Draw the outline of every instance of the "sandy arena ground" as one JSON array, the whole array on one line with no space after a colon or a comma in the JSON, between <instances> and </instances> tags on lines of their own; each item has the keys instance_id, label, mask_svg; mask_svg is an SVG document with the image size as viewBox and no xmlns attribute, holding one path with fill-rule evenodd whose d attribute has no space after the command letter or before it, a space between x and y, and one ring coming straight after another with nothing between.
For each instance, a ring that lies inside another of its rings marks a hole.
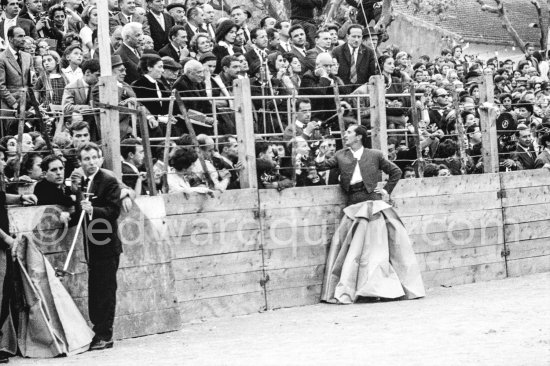
<instances>
[{"instance_id":1,"label":"sandy arena ground","mask_svg":"<svg viewBox=\"0 0 550 366\"><path fill-rule=\"evenodd\" d=\"M286 309L227 319L216 319L188 325L182 331L119 341L112 350L89 352L69 358L38 360L17 358L10 361L12 365L241 365L447 365L472 365L527 366L550 365L550 273L447 288L430 289L426 298L421 300L380 303L366 303L344 306L322 304L314 306Z\"/></svg>"}]
</instances>

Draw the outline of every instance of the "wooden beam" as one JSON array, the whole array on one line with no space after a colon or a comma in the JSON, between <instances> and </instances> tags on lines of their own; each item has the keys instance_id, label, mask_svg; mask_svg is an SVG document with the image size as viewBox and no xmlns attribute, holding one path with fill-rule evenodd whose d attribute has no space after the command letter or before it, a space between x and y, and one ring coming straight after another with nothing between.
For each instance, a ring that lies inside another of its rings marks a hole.
<instances>
[{"instance_id":1,"label":"wooden beam","mask_svg":"<svg viewBox=\"0 0 550 366\"><path fill-rule=\"evenodd\" d=\"M98 15L98 35L101 73L101 77L99 83L100 102L107 104L118 105L118 88L116 78L112 76L112 72L109 29L109 20L108 5L106 1L99 1L97 5ZM122 178L120 148L119 115L118 110L112 109L101 109L100 118L100 127L102 147L104 158L104 167L112 171L119 180Z\"/></svg>"},{"instance_id":2,"label":"wooden beam","mask_svg":"<svg viewBox=\"0 0 550 366\"><path fill-rule=\"evenodd\" d=\"M239 160L243 165L240 175L240 188L258 188L257 181L254 127L252 113L252 104L250 83L249 79L238 79L233 82L235 101L235 112L236 126L239 154Z\"/></svg>"},{"instance_id":3,"label":"wooden beam","mask_svg":"<svg viewBox=\"0 0 550 366\"><path fill-rule=\"evenodd\" d=\"M497 112L495 107L488 105L484 105L479 108L480 114L480 129L482 136L482 155L484 170L485 173L499 173L499 165L498 144L497 131L496 126Z\"/></svg>"},{"instance_id":4,"label":"wooden beam","mask_svg":"<svg viewBox=\"0 0 550 366\"><path fill-rule=\"evenodd\" d=\"M153 165L152 158L151 147L150 143L149 136L148 122L144 112L140 111L138 118L140 125L142 141L142 145L144 150L144 163L146 168L147 180L148 184L149 192L151 196L156 196L157 192L154 177Z\"/></svg>"},{"instance_id":5,"label":"wooden beam","mask_svg":"<svg viewBox=\"0 0 550 366\"><path fill-rule=\"evenodd\" d=\"M385 94L385 84L383 76L378 75L376 76L372 76L369 81L369 93L371 96L371 110L372 148L380 150L387 159L388 154L387 141L387 122L386 117Z\"/></svg>"},{"instance_id":6,"label":"wooden beam","mask_svg":"<svg viewBox=\"0 0 550 366\"><path fill-rule=\"evenodd\" d=\"M416 148L416 155L417 157L415 167L415 173L417 178L423 178L424 174L425 162L423 158L423 153L421 148L420 133L419 126L417 105L416 98L416 90L413 84L410 91L411 95L411 102L412 110L411 114L412 118L412 124L414 128L414 137Z\"/></svg>"}]
</instances>

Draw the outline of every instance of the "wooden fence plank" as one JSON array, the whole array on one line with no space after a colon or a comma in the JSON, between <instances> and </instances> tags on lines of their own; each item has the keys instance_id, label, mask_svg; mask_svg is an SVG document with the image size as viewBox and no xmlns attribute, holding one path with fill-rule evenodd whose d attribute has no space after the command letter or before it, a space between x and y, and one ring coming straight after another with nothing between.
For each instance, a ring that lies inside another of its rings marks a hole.
<instances>
[{"instance_id":1,"label":"wooden fence plank","mask_svg":"<svg viewBox=\"0 0 550 366\"><path fill-rule=\"evenodd\" d=\"M261 251L253 251L249 252L233 253L225 254L172 260L173 269L176 281L196 278L225 275L229 274L258 271L262 269L262 258Z\"/></svg>"},{"instance_id":2,"label":"wooden fence plank","mask_svg":"<svg viewBox=\"0 0 550 366\"><path fill-rule=\"evenodd\" d=\"M344 205L346 201L346 197L339 185L332 185L328 186L298 187L280 191L270 189L263 189L259 191L260 208L264 210L285 208L314 206L335 205Z\"/></svg>"},{"instance_id":3,"label":"wooden fence plank","mask_svg":"<svg viewBox=\"0 0 550 366\"><path fill-rule=\"evenodd\" d=\"M428 215L424 215L417 217L407 217L401 218L410 235L430 233L472 229L479 228L497 227L502 225L502 209L492 209L490 210L463 212L446 214Z\"/></svg>"},{"instance_id":4,"label":"wooden fence plank","mask_svg":"<svg viewBox=\"0 0 550 366\"><path fill-rule=\"evenodd\" d=\"M256 213L251 210L237 210L233 211L228 211L201 213L169 216L165 218L168 232L167 235L171 237L180 237L192 235L197 235L203 233L215 233L231 231L237 231L259 229L259 221L256 217Z\"/></svg>"},{"instance_id":5,"label":"wooden fence plank","mask_svg":"<svg viewBox=\"0 0 550 366\"><path fill-rule=\"evenodd\" d=\"M228 190L224 192L215 192L213 197L205 195L185 195L180 193L163 195L166 208L166 215L169 216L193 213L221 211L229 211L245 209L255 209L258 207L257 198L257 191L254 189L242 189L240 190Z\"/></svg>"},{"instance_id":6,"label":"wooden fence plank","mask_svg":"<svg viewBox=\"0 0 550 366\"><path fill-rule=\"evenodd\" d=\"M282 308L319 304L322 285L312 285L310 286L281 289L272 290L267 293L267 297L268 309L271 310Z\"/></svg>"},{"instance_id":7,"label":"wooden fence plank","mask_svg":"<svg viewBox=\"0 0 550 366\"><path fill-rule=\"evenodd\" d=\"M256 313L266 310L264 291L257 292L220 297L182 302L178 303L178 308L181 314L182 322L186 323L203 319L226 317Z\"/></svg>"},{"instance_id":8,"label":"wooden fence plank","mask_svg":"<svg viewBox=\"0 0 550 366\"><path fill-rule=\"evenodd\" d=\"M472 192L474 186L476 192L488 192L500 190L499 174L482 174L480 175L472 175L441 177L434 177L418 179L401 179L392 193L392 199L412 197L430 197L439 195L460 194Z\"/></svg>"},{"instance_id":9,"label":"wooden fence plank","mask_svg":"<svg viewBox=\"0 0 550 366\"><path fill-rule=\"evenodd\" d=\"M505 225L505 237L507 242L512 242L521 240L525 240L542 238L546 238L550 237L550 220L541 220L539 221L533 221L522 223Z\"/></svg>"},{"instance_id":10,"label":"wooden fence plank","mask_svg":"<svg viewBox=\"0 0 550 366\"><path fill-rule=\"evenodd\" d=\"M425 287L452 286L498 279L502 279L506 277L506 266L504 261L493 263L485 263L467 266L444 269L421 272Z\"/></svg>"},{"instance_id":11,"label":"wooden fence plank","mask_svg":"<svg viewBox=\"0 0 550 366\"><path fill-rule=\"evenodd\" d=\"M507 259L510 260L535 257L545 256L549 256L548 259L550 260L550 238L541 238L539 239L535 239L523 241L515 242L511 242L507 243L507 249L509 250L510 254Z\"/></svg>"},{"instance_id":12,"label":"wooden fence plank","mask_svg":"<svg viewBox=\"0 0 550 366\"><path fill-rule=\"evenodd\" d=\"M508 275L511 277L515 277L538 273L550 272L550 256L542 256L538 257L535 257L511 260L508 261Z\"/></svg>"},{"instance_id":13,"label":"wooden fence plank","mask_svg":"<svg viewBox=\"0 0 550 366\"><path fill-rule=\"evenodd\" d=\"M194 278L186 280L176 281L176 291L178 302L182 302L216 297L220 297L239 294L261 291L264 278L263 271L255 271L253 272L239 273L212 277Z\"/></svg>"},{"instance_id":14,"label":"wooden fence plank","mask_svg":"<svg viewBox=\"0 0 550 366\"><path fill-rule=\"evenodd\" d=\"M273 269L278 269L309 266L325 264L328 251L328 246L314 245L316 246L299 247L276 249L268 249L264 251L264 264L266 271Z\"/></svg>"},{"instance_id":15,"label":"wooden fence plank","mask_svg":"<svg viewBox=\"0 0 550 366\"><path fill-rule=\"evenodd\" d=\"M419 264L421 272L460 267L489 263L505 262L501 254L504 248L504 245L490 245L488 246L472 248L467 248L436 252L423 253L417 254L417 257L423 258L423 260L419 260Z\"/></svg>"},{"instance_id":16,"label":"wooden fence plank","mask_svg":"<svg viewBox=\"0 0 550 366\"><path fill-rule=\"evenodd\" d=\"M339 223L342 215L342 207L339 205L328 205L326 206L300 207L294 208L271 209L265 211L264 218L264 230L270 230L273 228L280 228L306 226L326 224L334 225Z\"/></svg>"},{"instance_id":17,"label":"wooden fence plank","mask_svg":"<svg viewBox=\"0 0 550 366\"><path fill-rule=\"evenodd\" d=\"M533 170L511 171L513 172L500 173L502 189L506 190L509 189L524 187L545 186L550 184L550 171L547 169L531 169Z\"/></svg>"},{"instance_id":18,"label":"wooden fence plank","mask_svg":"<svg viewBox=\"0 0 550 366\"><path fill-rule=\"evenodd\" d=\"M142 313L132 314L115 318L114 331L114 338L117 339L129 338L177 330L181 329L181 321L177 307L169 309L163 309Z\"/></svg>"},{"instance_id":19,"label":"wooden fence plank","mask_svg":"<svg viewBox=\"0 0 550 366\"><path fill-rule=\"evenodd\" d=\"M302 287L313 285L321 285L323 281L325 266L325 264L311 266L294 268L276 269L265 271L268 278L266 285L266 291L269 292L278 289Z\"/></svg>"},{"instance_id":20,"label":"wooden fence plank","mask_svg":"<svg viewBox=\"0 0 550 366\"><path fill-rule=\"evenodd\" d=\"M173 238L173 259L185 258L237 252L254 251L259 250L261 245L260 238L261 233L260 230L244 230L242 231L227 231L220 233L203 233L195 235Z\"/></svg>"},{"instance_id":21,"label":"wooden fence plank","mask_svg":"<svg viewBox=\"0 0 550 366\"><path fill-rule=\"evenodd\" d=\"M542 203L537 205L519 206L507 207L503 209L504 213L505 221L504 221L506 225L512 225L517 223L537 221L550 219L550 203Z\"/></svg>"},{"instance_id":22,"label":"wooden fence plank","mask_svg":"<svg viewBox=\"0 0 550 366\"><path fill-rule=\"evenodd\" d=\"M463 230L410 235L410 237L415 253L437 252L447 250L500 244L504 244L504 235L502 227L491 227L487 228L479 228Z\"/></svg>"},{"instance_id":23,"label":"wooden fence plank","mask_svg":"<svg viewBox=\"0 0 550 366\"><path fill-rule=\"evenodd\" d=\"M497 190L490 192L477 192L461 194L442 195L431 197L420 197L392 198L394 202L394 206L401 217L416 216L428 214L446 214L459 212L479 210L496 209L501 207L501 201L497 194Z\"/></svg>"},{"instance_id":24,"label":"wooden fence plank","mask_svg":"<svg viewBox=\"0 0 550 366\"><path fill-rule=\"evenodd\" d=\"M513 189L508 189L504 191L502 202L503 207L519 206L530 205L535 205L543 203L550 203L550 188L549 184L544 186L526 187L517 188ZM549 183L550 185L550 178Z\"/></svg>"},{"instance_id":25,"label":"wooden fence plank","mask_svg":"<svg viewBox=\"0 0 550 366\"><path fill-rule=\"evenodd\" d=\"M331 244L332 237L338 225L328 225L315 226L272 228L264 232L264 240L263 249L272 249L304 246L327 245Z\"/></svg>"}]
</instances>

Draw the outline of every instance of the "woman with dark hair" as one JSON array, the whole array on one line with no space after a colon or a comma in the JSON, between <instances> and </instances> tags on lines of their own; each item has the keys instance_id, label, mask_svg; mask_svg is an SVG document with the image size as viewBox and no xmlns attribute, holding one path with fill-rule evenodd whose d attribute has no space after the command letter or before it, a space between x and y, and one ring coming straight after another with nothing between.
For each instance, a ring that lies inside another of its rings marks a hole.
<instances>
[{"instance_id":1,"label":"woman with dark hair","mask_svg":"<svg viewBox=\"0 0 550 366\"><path fill-rule=\"evenodd\" d=\"M302 65L298 57L292 53L288 52L281 55L289 62L288 72L289 70L289 76L296 90L298 90L300 86L301 82L301 78L303 73Z\"/></svg>"},{"instance_id":2,"label":"woman with dark hair","mask_svg":"<svg viewBox=\"0 0 550 366\"><path fill-rule=\"evenodd\" d=\"M234 46L237 33L240 27L236 25L233 21L229 20L224 20L216 29L215 36L216 34L215 42L216 44L213 49L213 52L216 56L218 61L217 64L216 73L219 73L221 70L221 61L224 57L228 55L232 55L235 53Z\"/></svg>"},{"instance_id":3,"label":"woman with dark hair","mask_svg":"<svg viewBox=\"0 0 550 366\"><path fill-rule=\"evenodd\" d=\"M173 193L182 192L186 194L191 194L195 193L204 194L211 194L212 192L209 188L202 183L202 179L191 170L194 163L198 160L198 156L194 148L181 148L176 150L170 161L173 168L168 174L167 178L168 184L168 193Z\"/></svg>"},{"instance_id":4,"label":"woman with dark hair","mask_svg":"<svg viewBox=\"0 0 550 366\"><path fill-rule=\"evenodd\" d=\"M157 54L147 53L142 55L138 66L142 76L131 84L137 98L153 98L157 99L170 97L170 92L161 81L161 79L164 69L162 58ZM149 132L151 137L158 137L163 136L163 132L159 125L159 116L167 116L169 105L168 101L154 100L152 101L144 101L140 103L151 113L148 117Z\"/></svg>"},{"instance_id":5,"label":"woman with dark hair","mask_svg":"<svg viewBox=\"0 0 550 366\"><path fill-rule=\"evenodd\" d=\"M208 34L204 33L198 33L194 35L189 44L190 53L190 57L192 57L200 61L201 57L206 54L212 52L213 48L213 42L211 38Z\"/></svg>"},{"instance_id":6,"label":"woman with dark hair","mask_svg":"<svg viewBox=\"0 0 550 366\"><path fill-rule=\"evenodd\" d=\"M400 94L404 92L404 79L398 75L401 75L401 71L396 70L394 59L386 54L379 57L378 62L380 66L382 74L384 77L386 88L386 94ZM405 120L404 116L409 113L408 107L410 107L410 98L393 98L387 97L386 100L388 101L386 110L388 118L387 125L391 129L405 126Z\"/></svg>"}]
</instances>

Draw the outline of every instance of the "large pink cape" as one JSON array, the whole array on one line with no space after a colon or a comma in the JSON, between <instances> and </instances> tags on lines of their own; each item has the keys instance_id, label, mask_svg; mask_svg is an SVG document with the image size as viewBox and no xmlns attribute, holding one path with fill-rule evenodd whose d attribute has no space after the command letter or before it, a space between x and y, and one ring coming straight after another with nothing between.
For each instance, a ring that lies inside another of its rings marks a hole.
<instances>
[{"instance_id":1,"label":"large pink cape","mask_svg":"<svg viewBox=\"0 0 550 366\"><path fill-rule=\"evenodd\" d=\"M401 220L393 208L383 201L367 201L346 207L344 211L345 214L333 237L326 264L321 300L332 303L349 304L354 302L360 297L371 297L393 299L401 298L412 299L425 296L425 290L420 272L412 246L405 228Z\"/></svg>"}]
</instances>

